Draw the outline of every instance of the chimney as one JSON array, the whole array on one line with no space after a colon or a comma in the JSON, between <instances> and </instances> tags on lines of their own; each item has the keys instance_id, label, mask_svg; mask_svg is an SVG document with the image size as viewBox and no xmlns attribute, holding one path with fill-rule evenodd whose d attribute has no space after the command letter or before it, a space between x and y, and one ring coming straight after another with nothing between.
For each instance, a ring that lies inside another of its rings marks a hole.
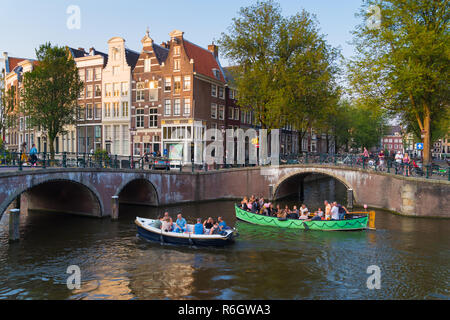
<instances>
[{"instance_id":1,"label":"chimney","mask_svg":"<svg viewBox=\"0 0 450 320\"><path fill-rule=\"evenodd\" d=\"M4 61L5 67L5 72L8 73L10 72L9 68L8 57L8 52L3 52Z\"/></svg>"},{"instance_id":2,"label":"chimney","mask_svg":"<svg viewBox=\"0 0 450 320\"><path fill-rule=\"evenodd\" d=\"M95 52L95 48L93 47L92 46L89 50L89 55L92 56L93 56Z\"/></svg>"},{"instance_id":3,"label":"chimney","mask_svg":"<svg viewBox=\"0 0 450 320\"><path fill-rule=\"evenodd\" d=\"M212 53L213 53L214 56L217 60L218 56L218 46L215 45L213 41L211 45L208 45L208 50Z\"/></svg>"},{"instance_id":4,"label":"chimney","mask_svg":"<svg viewBox=\"0 0 450 320\"><path fill-rule=\"evenodd\" d=\"M78 50L84 52L85 52L85 49L80 47L79 46Z\"/></svg>"}]
</instances>

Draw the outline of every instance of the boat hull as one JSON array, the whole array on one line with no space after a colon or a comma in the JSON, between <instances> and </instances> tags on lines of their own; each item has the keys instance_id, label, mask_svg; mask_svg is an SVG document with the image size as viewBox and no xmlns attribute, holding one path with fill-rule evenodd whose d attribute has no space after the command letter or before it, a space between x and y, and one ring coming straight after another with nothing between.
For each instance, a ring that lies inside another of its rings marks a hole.
<instances>
[{"instance_id":1,"label":"boat hull","mask_svg":"<svg viewBox=\"0 0 450 320\"><path fill-rule=\"evenodd\" d=\"M327 231L355 231L367 229L368 220L368 216L365 216L358 218L346 220L332 221L316 221L290 220L281 221L277 218L252 213L241 209L237 206L235 206L236 218L245 222L257 225L275 227L290 229L308 230Z\"/></svg>"},{"instance_id":2,"label":"boat hull","mask_svg":"<svg viewBox=\"0 0 450 320\"><path fill-rule=\"evenodd\" d=\"M221 247L229 245L234 243L234 236L233 231L226 236L210 236L206 235L202 236L197 235L185 234L169 232L164 232L159 229L150 228L143 223L138 218L135 222L137 226L138 235L147 240L164 244L180 245L185 246L217 247Z\"/></svg>"}]
</instances>

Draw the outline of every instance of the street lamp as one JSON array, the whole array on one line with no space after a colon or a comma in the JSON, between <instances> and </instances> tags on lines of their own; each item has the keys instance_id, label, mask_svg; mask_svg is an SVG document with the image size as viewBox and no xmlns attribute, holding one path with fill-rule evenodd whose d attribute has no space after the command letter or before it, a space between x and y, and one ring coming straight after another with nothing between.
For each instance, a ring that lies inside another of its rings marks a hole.
<instances>
[{"instance_id":1,"label":"street lamp","mask_svg":"<svg viewBox=\"0 0 450 320\"><path fill-rule=\"evenodd\" d=\"M137 129L134 127L133 127L128 130L130 130L131 140L131 168L134 169L134 160L133 155L134 157L134 135L136 135Z\"/></svg>"}]
</instances>

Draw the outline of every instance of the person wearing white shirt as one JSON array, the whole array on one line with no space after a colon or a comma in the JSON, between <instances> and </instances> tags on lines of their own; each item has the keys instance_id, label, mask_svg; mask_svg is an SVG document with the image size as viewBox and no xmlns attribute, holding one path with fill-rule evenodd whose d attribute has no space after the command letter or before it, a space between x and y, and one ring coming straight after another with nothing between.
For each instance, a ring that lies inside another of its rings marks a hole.
<instances>
[{"instance_id":1,"label":"person wearing white shirt","mask_svg":"<svg viewBox=\"0 0 450 320\"><path fill-rule=\"evenodd\" d=\"M331 215L331 219L334 220L339 220L339 209L337 205L337 202L333 202L332 204Z\"/></svg>"}]
</instances>

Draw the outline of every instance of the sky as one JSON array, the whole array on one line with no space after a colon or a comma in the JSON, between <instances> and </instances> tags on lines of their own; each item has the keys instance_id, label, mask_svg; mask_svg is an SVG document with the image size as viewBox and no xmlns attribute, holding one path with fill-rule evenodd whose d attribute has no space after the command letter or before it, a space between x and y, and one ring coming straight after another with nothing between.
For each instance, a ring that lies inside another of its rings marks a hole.
<instances>
[{"instance_id":1,"label":"sky","mask_svg":"<svg viewBox=\"0 0 450 320\"><path fill-rule=\"evenodd\" d=\"M11 57L35 58L35 50L39 45L49 41L53 44L70 46L75 48L82 47L87 49L92 47L107 53L107 41L114 36L124 37L128 48L140 52L142 47L140 42L148 26L152 39L159 44L170 39L169 34L174 29L184 31L186 39L205 48L214 40L219 39L222 32L226 32L240 8L256 3L256 0L230 0L226 1L208 0L171 0L167 1L141 0L20 0L16 1L4 1L0 6L0 52L8 52ZM348 43L352 38L351 32L360 21L354 16L362 4L362 0L279 0L284 16L292 15L304 9L316 15L321 31L332 46L341 48L344 57L349 58L353 55L353 47ZM73 5L78 6L80 10L80 29L68 28L67 23L73 12L67 13L68 8ZM229 61L221 58L222 66L230 65Z\"/></svg>"}]
</instances>

